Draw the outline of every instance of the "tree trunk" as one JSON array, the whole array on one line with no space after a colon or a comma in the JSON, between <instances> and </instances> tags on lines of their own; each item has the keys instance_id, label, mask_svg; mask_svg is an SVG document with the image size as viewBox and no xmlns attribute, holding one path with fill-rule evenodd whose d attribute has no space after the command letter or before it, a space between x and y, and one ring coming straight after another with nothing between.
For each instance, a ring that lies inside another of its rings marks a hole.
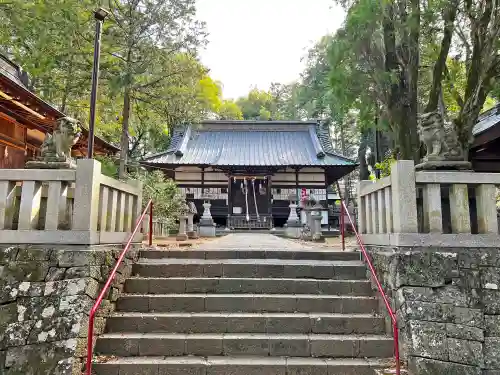
<instances>
[{"instance_id":1,"label":"tree trunk","mask_svg":"<svg viewBox=\"0 0 500 375\"><path fill-rule=\"evenodd\" d=\"M73 76L73 57L72 57L69 63L68 72L67 76L65 80L65 85L62 98L61 101L60 111L64 113L66 112L67 102L67 100L69 96L71 88L71 84Z\"/></svg>"},{"instance_id":2,"label":"tree trunk","mask_svg":"<svg viewBox=\"0 0 500 375\"><path fill-rule=\"evenodd\" d=\"M369 180L369 174L368 166L366 160L366 154L368 143L368 133L365 129L361 131L360 144L358 150L359 173L359 177L360 181Z\"/></svg>"},{"instance_id":3,"label":"tree trunk","mask_svg":"<svg viewBox=\"0 0 500 375\"><path fill-rule=\"evenodd\" d=\"M444 22L443 37L441 43L440 53L434 65L432 79L432 84L427 105L425 111L427 113L436 111L438 107L440 98L442 94L442 80L446 67L446 63L451 45L454 30L458 7L458 0L453 0L448 8L444 10Z\"/></svg>"},{"instance_id":4,"label":"tree trunk","mask_svg":"<svg viewBox=\"0 0 500 375\"><path fill-rule=\"evenodd\" d=\"M131 108L130 88L128 85L125 89L123 105L123 118L122 125L121 148L120 155L119 178L122 179L125 177L129 143L129 123Z\"/></svg>"}]
</instances>

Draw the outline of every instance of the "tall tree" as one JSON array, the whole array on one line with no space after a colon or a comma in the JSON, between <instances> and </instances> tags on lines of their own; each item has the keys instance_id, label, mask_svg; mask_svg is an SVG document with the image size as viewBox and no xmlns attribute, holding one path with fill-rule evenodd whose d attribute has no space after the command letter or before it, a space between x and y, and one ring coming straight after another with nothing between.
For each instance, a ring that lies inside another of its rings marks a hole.
<instances>
[{"instance_id":1,"label":"tall tree","mask_svg":"<svg viewBox=\"0 0 500 375\"><path fill-rule=\"evenodd\" d=\"M457 102L460 108L459 114L454 120L455 129L464 154L467 158L469 145L472 141L472 132L480 113L484 106L488 96L495 87L496 83L500 80L500 0L464 0L460 9L460 16L457 26L458 46L462 47L465 56L466 76L466 83L464 95L454 91Z\"/></svg>"},{"instance_id":2,"label":"tall tree","mask_svg":"<svg viewBox=\"0 0 500 375\"><path fill-rule=\"evenodd\" d=\"M246 97L239 98L236 102L241 109L244 119L249 120L276 120L280 118L277 111L276 104L271 93L266 91L253 88Z\"/></svg>"},{"instance_id":3,"label":"tall tree","mask_svg":"<svg viewBox=\"0 0 500 375\"><path fill-rule=\"evenodd\" d=\"M220 106L218 111L218 115L219 119L224 120L243 120L243 114L240 107L239 107L237 103L232 100L223 100Z\"/></svg>"},{"instance_id":4,"label":"tall tree","mask_svg":"<svg viewBox=\"0 0 500 375\"><path fill-rule=\"evenodd\" d=\"M203 25L194 19L195 13L195 0L110 0L111 19L114 26L108 30L108 52L118 61L114 64L114 70L110 72L111 92L123 95L122 116L122 128L119 176L124 177L127 160L127 151L129 147L129 130L132 113L137 102L155 106L161 98L161 92L167 81L173 77L182 74L185 68L182 57L183 52L194 52L204 41L205 34L203 30Z\"/></svg>"},{"instance_id":5,"label":"tall tree","mask_svg":"<svg viewBox=\"0 0 500 375\"><path fill-rule=\"evenodd\" d=\"M81 110L79 98L88 95L91 68L92 64L92 16L89 10L94 8L96 1L92 0L69 0L64 2L12 0L0 5L0 52L10 57L30 73L31 79L30 89L35 90L42 95L44 99L54 104L62 111L70 113L77 113Z\"/></svg>"},{"instance_id":6,"label":"tall tree","mask_svg":"<svg viewBox=\"0 0 500 375\"><path fill-rule=\"evenodd\" d=\"M101 72L96 123L97 134L114 143L123 143L121 157L123 174L127 156L133 159L167 147L172 127L183 122L197 121L209 114L219 111L221 104L221 86L209 77L207 70L196 57L197 48L204 43L203 25L195 20L194 0L107 0L103 3L99 0L69 0L62 2L26 0L13 0L0 5L0 16L4 22L0 23L0 51L22 66L32 77L32 89L44 99L58 107L67 114L78 118L85 122L89 114L89 98L94 30L93 10L102 4L111 10L111 16L104 24L101 54Z\"/></svg>"}]
</instances>

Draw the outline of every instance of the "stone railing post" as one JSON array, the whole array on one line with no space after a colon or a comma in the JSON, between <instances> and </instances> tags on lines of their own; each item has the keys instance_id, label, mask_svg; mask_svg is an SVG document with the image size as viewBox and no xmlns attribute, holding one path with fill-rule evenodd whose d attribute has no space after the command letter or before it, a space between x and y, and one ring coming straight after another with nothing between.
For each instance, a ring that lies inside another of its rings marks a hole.
<instances>
[{"instance_id":1,"label":"stone railing post","mask_svg":"<svg viewBox=\"0 0 500 375\"><path fill-rule=\"evenodd\" d=\"M393 229L394 233L418 233L418 227L416 192L415 167L413 160L399 160L392 164L391 169L392 206L393 216Z\"/></svg>"},{"instance_id":2,"label":"stone railing post","mask_svg":"<svg viewBox=\"0 0 500 375\"><path fill-rule=\"evenodd\" d=\"M100 188L101 164L97 161L93 159L79 159L77 163L75 187L74 199L73 224L73 230L92 231L97 231Z\"/></svg>"},{"instance_id":3,"label":"stone railing post","mask_svg":"<svg viewBox=\"0 0 500 375\"><path fill-rule=\"evenodd\" d=\"M358 182L357 188L358 196L358 211L357 215L358 219L358 229L360 234L368 233L367 230L367 224L372 222L369 220L367 220L366 201L368 199L361 195L361 192L364 186L370 183L370 181L364 180ZM339 219L339 223L341 222ZM342 214L342 209L341 212Z\"/></svg>"},{"instance_id":4,"label":"stone railing post","mask_svg":"<svg viewBox=\"0 0 500 375\"><path fill-rule=\"evenodd\" d=\"M497 209L495 204L491 204L496 201L496 186L493 184L481 184L476 189L476 201L478 221L478 229L479 233L498 234L499 229L498 226Z\"/></svg>"}]
</instances>

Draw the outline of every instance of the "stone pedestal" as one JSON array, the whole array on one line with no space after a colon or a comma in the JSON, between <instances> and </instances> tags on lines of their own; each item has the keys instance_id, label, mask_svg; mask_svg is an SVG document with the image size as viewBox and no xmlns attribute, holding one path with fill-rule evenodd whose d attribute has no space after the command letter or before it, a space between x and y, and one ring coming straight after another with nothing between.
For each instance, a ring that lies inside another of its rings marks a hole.
<instances>
[{"instance_id":1,"label":"stone pedestal","mask_svg":"<svg viewBox=\"0 0 500 375\"><path fill-rule=\"evenodd\" d=\"M302 229L302 225L297 221L293 222L287 223L285 231L285 235L290 238L299 238L301 237Z\"/></svg>"},{"instance_id":2,"label":"stone pedestal","mask_svg":"<svg viewBox=\"0 0 500 375\"><path fill-rule=\"evenodd\" d=\"M186 232L186 223L188 219L188 216L180 216L179 219L179 230L177 235L176 238L177 241L184 241L188 239L188 236Z\"/></svg>"},{"instance_id":3,"label":"stone pedestal","mask_svg":"<svg viewBox=\"0 0 500 375\"><path fill-rule=\"evenodd\" d=\"M193 239L198 238L198 235L194 228L194 223L193 221L194 217L194 213L188 213L187 218L187 234L188 238Z\"/></svg>"},{"instance_id":4,"label":"stone pedestal","mask_svg":"<svg viewBox=\"0 0 500 375\"><path fill-rule=\"evenodd\" d=\"M77 169L77 164L73 159L69 159L61 161L49 161L38 159L36 160L28 161L25 166L26 169Z\"/></svg>"},{"instance_id":5,"label":"stone pedestal","mask_svg":"<svg viewBox=\"0 0 500 375\"><path fill-rule=\"evenodd\" d=\"M429 160L416 165L415 168L417 170L472 170L472 165L470 162L461 160L462 161L453 161L443 160L435 161Z\"/></svg>"},{"instance_id":6,"label":"stone pedestal","mask_svg":"<svg viewBox=\"0 0 500 375\"><path fill-rule=\"evenodd\" d=\"M209 225L201 225L200 223L199 229L199 233L200 237L216 237L216 229L215 224Z\"/></svg>"},{"instance_id":7,"label":"stone pedestal","mask_svg":"<svg viewBox=\"0 0 500 375\"><path fill-rule=\"evenodd\" d=\"M216 230L215 225L212 218L210 209L211 205L209 202L205 202L204 204L203 202L204 211L202 216L200 220L199 229L199 235L202 237L215 237L216 235Z\"/></svg>"}]
</instances>

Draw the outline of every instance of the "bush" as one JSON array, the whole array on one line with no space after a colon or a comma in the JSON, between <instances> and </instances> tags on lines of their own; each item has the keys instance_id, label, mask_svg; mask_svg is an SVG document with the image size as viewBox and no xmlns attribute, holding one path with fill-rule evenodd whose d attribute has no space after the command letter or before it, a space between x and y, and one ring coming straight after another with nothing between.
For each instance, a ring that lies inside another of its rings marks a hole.
<instances>
[{"instance_id":1,"label":"bush","mask_svg":"<svg viewBox=\"0 0 500 375\"><path fill-rule=\"evenodd\" d=\"M174 227L175 222L185 207L185 200L180 190L172 179L166 178L162 171L141 171L130 174L129 178L139 180L143 183L143 210L149 200L152 199L154 206L154 218L162 222L166 223L169 228Z\"/></svg>"},{"instance_id":2,"label":"bush","mask_svg":"<svg viewBox=\"0 0 500 375\"><path fill-rule=\"evenodd\" d=\"M118 178L118 167L116 163L116 159L112 158L114 157L107 156L98 155L94 157L97 160L101 163L101 173L106 176L114 178Z\"/></svg>"},{"instance_id":3,"label":"bush","mask_svg":"<svg viewBox=\"0 0 500 375\"><path fill-rule=\"evenodd\" d=\"M397 160L392 157L387 157L381 162L375 164L375 168L376 170L380 170L380 177L386 177L390 175L391 167L392 163ZM372 173L370 176L370 180L374 180L376 179L374 174Z\"/></svg>"}]
</instances>

